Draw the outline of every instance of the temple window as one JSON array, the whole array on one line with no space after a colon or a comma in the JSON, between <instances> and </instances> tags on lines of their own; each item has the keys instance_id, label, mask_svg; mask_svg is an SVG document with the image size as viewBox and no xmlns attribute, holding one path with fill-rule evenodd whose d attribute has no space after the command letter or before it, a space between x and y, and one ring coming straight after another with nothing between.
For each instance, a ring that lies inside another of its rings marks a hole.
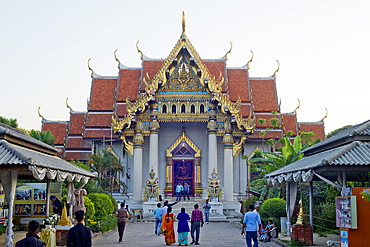
<instances>
[{"instance_id":1,"label":"temple window","mask_svg":"<svg viewBox=\"0 0 370 247\"><path fill-rule=\"evenodd\" d=\"M192 103L191 108L191 113L195 113L195 107Z\"/></svg>"},{"instance_id":2,"label":"temple window","mask_svg":"<svg viewBox=\"0 0 370 247\"><path fill-rule=\"evenodd\" d=\"M203 114L204 112L204 105L202 103L200 106L200 113Z\"/></svg>"},{"instance_id":3,"label":"temple window","mask_svg":"<svg viewBox=\"0 0 370 247\"><path fill-rule=\"evenodd\" d=\"M162 113L167 113L167 105L164 104L162 107Z\"/></svg>"},{"instance_id":4,"label":"temple window","mask_svg":"<svg viewBox=\"0 0 370 247\"><path fill-rule=\"evenodd\" d=\"M176 105L172 105L172 113L176 113Z\"/></svg>"},{"instance_id":5,"label":"temple window","mask_svg":"<svg viewBox=\"0 0 370 247\"><path fill-rule=\"evenodd\" d=\"M186 112L186 108L184 104L181 106L181 113L185 113Z\"/></svg>"}]
</instances>

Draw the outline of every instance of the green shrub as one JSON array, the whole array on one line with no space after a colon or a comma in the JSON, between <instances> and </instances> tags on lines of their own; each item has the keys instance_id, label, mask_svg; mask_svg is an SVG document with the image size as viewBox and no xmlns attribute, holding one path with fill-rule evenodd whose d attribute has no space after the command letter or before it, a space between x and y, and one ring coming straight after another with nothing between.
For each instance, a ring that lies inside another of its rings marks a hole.
<instances>
[{"instance_id":1,"label":"green shrub","mask_svg":"<svg viewBox=\"0 0 370 247\"><path fill-rule=\"evenodd\" d=\"M268 217L273 217L278 218L286 216L286 201L282 199L278 198L272 198L267 200L261 205L260 210L260 214L270 216Z\"/></svg>"},{"instance_id":2,"label":"green shrub","mask_svg":"<svg viewBox=\"0 0 370 247\"><path fill-rule=\"evenodd\" d=\"M95 215L96 219L100 220L101 219L112 213L112 203L111 198L109 195L101 193L90 193L92 194L88 194L87 196L93 203L95 207ZM114 199L113 203L114 205L114 211L118 210L117 209L117 204Z\"/></svg>"},{"instance_id":3,"label":"green shrub","mask_svg":"<svg viewBox=\"0 0 370 247\"><path fill-rule=\"evenodd\" d=\"M115 228L116 226L117 228L117 217L116 219L115 215L110 215L103 217L100 221L100 228L102 233L106 232L107 231Z\"/></svg>"}]
</instances>

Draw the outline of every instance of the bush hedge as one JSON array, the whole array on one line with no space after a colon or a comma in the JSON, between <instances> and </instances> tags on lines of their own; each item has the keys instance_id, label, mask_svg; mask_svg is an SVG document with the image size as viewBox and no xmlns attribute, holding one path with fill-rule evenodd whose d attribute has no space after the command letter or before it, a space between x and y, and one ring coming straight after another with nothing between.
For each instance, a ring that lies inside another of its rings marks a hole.
<instances>
[{"instance_id":1,"label":"bush hedge","mask_svg":"<svg viewBox=\"0 0 370 247\"><path fill-rule=\"evenodd\" d=\"M272 198L267 200L261 205L259 213L260 213L261 219L266 226L268 220L272 220L272 221L277 223L278 225L279 230L280 228L280 217L286 217L286 201L282 199L278 198Z\"/></svg>"},{"instance_id":2,"label":"bush hedge","mask_svg":"<svg viewBox=\"0 0 370 247\"><path fill-rule=\"evenodd\" d=\"M94 203L95 209L95 218L99 220L106 216L110 214L112 214L112 201L110 196L106 194L100 193L92 193L87 195L87 197ZM113 197L114 213L117 209L117 204Z\"/></svg>"}]
</instances>

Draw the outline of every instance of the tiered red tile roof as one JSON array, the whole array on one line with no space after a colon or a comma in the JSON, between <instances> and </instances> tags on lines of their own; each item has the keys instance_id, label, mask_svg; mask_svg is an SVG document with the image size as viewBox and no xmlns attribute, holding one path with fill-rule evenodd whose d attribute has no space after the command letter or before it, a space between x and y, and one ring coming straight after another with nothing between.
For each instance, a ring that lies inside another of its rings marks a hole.
<instances>
[{"instance_id":1,"label":"tiered red tile roof","mask_svg":"<svg viewBox=\"0 0 370 247\"><path fill-rule=\"evenodd\" d=\"M111 131L112 114L116 112L119 117L123 117L127 113L126 108L126 99L128 95L131 102L136 101L138 96L145 88L142 78L148 73L151 80L155 76L163 64L164 60L160 59L148 59L145 57L140 68L129 68L121 65L118 77L110 76L99 76L95 74L92 81L89 106L87 112L81 113L72 111L68 124L63 124L51 122L43 125L43 130L50 130L56 138L55 144L61 145L65 143L64 158L86 161L92 153L92 142L105 140L109 141L111 137L116 141L120 138ZM291 113L283 114L278 109L276 85L276 81L274 76L262 78L255 78L249 77L248 67L234 68L226 68L226 59L222 59L208 60L202 60L209 72L217 79L221 73L225 80L222 89L223 93L228 94L231 101L236 102L240 96L241 102L241 106L240 110L243 117L247 118L252 110L256 120L256 128L254 134L249 137L250 140L261 140L259 134L262 130L267 132L263 139L280 138L288 131L293 130L294 136L301 132L307 132L312 131L316 134L316 138L325 139L323 122L305 123L297 123L297 119L296 115ZM272 111L277 111L276 116L279 120L281 127L273 130L269 121L273 116ZM266 124L263 126L257 122L260 117L266 119Z\"/></svg>"}]
</instances>

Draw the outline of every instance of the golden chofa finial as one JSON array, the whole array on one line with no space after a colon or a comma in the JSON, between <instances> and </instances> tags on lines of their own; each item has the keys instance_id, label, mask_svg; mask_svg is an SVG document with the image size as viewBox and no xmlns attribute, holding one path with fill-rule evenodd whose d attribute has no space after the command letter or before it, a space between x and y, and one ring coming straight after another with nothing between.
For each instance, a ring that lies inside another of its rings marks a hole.
<instances>
[{"instance_id":1,"label":"golden chofa finial","mask_svg":"<svg viewBox=\"0 0 370 247\"><path fill-rule=\"evenodd\" d=\"M185 33L185 26L186 28L185 21L185 14L183 10L182 13L183 14L182 17L182 31L184 35Z\"/></svg>"},{"instance_id":2,"label":"golden chofa finial","mask_svg":"<svg viewBox=\"0 0 370 247\"><path fill-rule=\"evenodd\" d=\"M295 110L295 115L297 115L297 111L300 107L300 101L301 100L297 99L298 101L298 105Z\"/></svg>"},{"instance_id":3,"label":"golden chofa finial","mask_svg":"<svg viewBox=\"0 0 370 247\"><path fill-rule=\"evenodd\" d=\"M72 109L68 104L68 96L66 99L66 104L67 108L71 109L70 110L70 115L72 113Z\"/></svg>"},{"instance_id":4,"label":"golden chofa finial","mask_svg":"<svg viewBox=\"0 0 370 247\"><path fill-rule=\"evenodd\" d=\"M41 115L40 110L41 106L39 106L38 111L39 118L40 116L43 120L45 118Z\"/></svg>"},{"instance_id":5,"label":"golden chofa finial","mask_svg":"<svg viewBox=\"0 0 370 247\"><path fill-rule=\"evenodd\" d=\"M114 52L114 55L115 59L118 63L118 69L120 69L120 62L116 55L116 51L118 50L117 48Z\"/></svg>"},{"instance_id":6,"label":"golden chofa finial","mask_svg":"<svg viewBox=\"0 0 370 247\"><path fill-rule=\"evenodd\" d=\"M137 51L140 53L141 53L141 60L143 60L143 52L139 49L138 45L139 41L139 39L136 44Z\"/></svg>"},{"instance_id":7,"label":"golden chofa finial","mask_svg":"<svg viewBox=\"0 0 370 247\"><path fill-rule=\"evenodd\" d=\"M233 46L231 41L229 41L231 45L231 46L230 50L226 53L225 58L226 56L226 62L228 59L228 54L230 54L232 50L232 48Z\"/></svg>"},{"instance_id":8,"label":"golden chofa finial","mask_svg":"<svg viewBox=\"0 0 370 247\"><path fill-rule=\"evenodd\" d=\"M279 100L278 111L281 112L281 97Z\"/></svg>"},{"instance_id":9,"label":"golden chofa finial","mask_svg":"<svg viewBox=\"0 0 370 247\"><path fill-rule=\"evenodd\" d=\"M93 73L94 73L92 69L89 64L89 61L92 59L90 58L89 57L88 61L87 65L88 63L88 68L91 72L91 78L93 78Z\"/></svg>"},{"instance_id":10,"label":"golden chofa finial","mask_svg":"<svg viewBox=\"0 0 370 247\"><path fill-rule=\"evenodd\" d=\"M280 64L278 60L276 60L278 64L278 67L274 73L275 78L276 80L276 74L279 70L280 66Z\"/></svg>"},{"instance_id":11,"label":"golden chofa finial","mask_svg":"<svg viewBox=\"0 0 370 247\"><path fill-rule=\"evenodd\" d=\"M326 110L326 114L322 120L323 122L323 124L325 124L324 119L327 118L328 114L328 112L327 108L325 108Z\"/></svg>"},{"instance_id":12,"label":"golden chofa finial","mask_svg":"<svg viewBox=\"0 0 370 247\"><path fill-rule=\"evenodd\" d=\"M252 54L252 56L248 63L247 64L248 71L250 68L249 63L253 61L254 54L252 50L250 50Z\"/></svg>"}]
</instances>

